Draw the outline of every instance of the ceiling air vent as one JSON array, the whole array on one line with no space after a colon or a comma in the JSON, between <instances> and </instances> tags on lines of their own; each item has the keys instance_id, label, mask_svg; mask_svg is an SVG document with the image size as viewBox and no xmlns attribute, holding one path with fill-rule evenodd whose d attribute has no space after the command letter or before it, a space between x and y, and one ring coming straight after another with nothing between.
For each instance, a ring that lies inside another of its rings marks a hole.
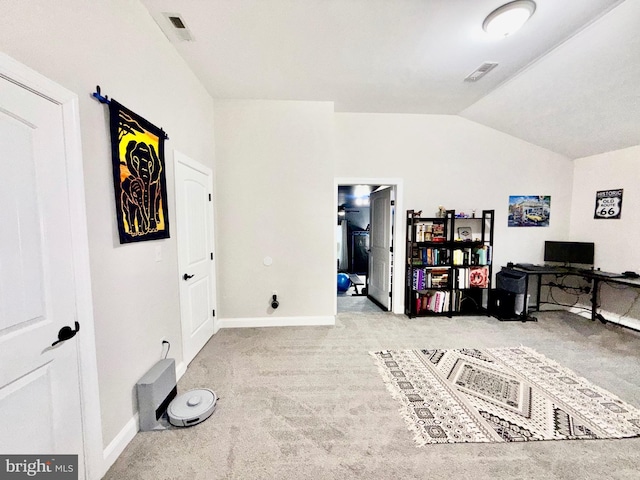
<instances>
[{"instance_id":1,"label":"ceiling air vent","mask_svg":"<svg viewBox=\"0 0 640 480\"><path fill-rule=\"evenodd\" d=\"M473 82L477 81L493 69L498 66L498 62L485 62L479 67L464 79L465 82Z\"/></svg>"},{"instance_id":2,"label":"ceiling air vent","mask_svg":"<svg viewBox=\"0 0 640 480\"><path fill-rule=\"evenodd\" d=\"M186 24L183 19L179 14L163 12L162 15L170 22L172 32L180 39L184 41L193 41L193 37L190 31L186 26Z\"/></svg>"}]
</instances>

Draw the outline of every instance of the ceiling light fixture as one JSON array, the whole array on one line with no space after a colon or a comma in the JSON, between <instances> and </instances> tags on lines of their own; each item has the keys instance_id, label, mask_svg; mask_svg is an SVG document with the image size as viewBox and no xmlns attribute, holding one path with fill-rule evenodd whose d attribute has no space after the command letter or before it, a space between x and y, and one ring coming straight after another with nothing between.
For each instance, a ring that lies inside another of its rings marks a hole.
<instances>
[{"instance_id":1,"label":"ceiling light fixture","mask_svg":"<svg viewBox=\"0 0 640 480\"><path fill-rule=\"evenodd\" d=\"M536 10L536 5L534 1L530 0L516 0L501 6L489 14L483 22L483 28L488 34L498 37L505 37L513 33L523 26Z\"/></svg>"}]
</instances>

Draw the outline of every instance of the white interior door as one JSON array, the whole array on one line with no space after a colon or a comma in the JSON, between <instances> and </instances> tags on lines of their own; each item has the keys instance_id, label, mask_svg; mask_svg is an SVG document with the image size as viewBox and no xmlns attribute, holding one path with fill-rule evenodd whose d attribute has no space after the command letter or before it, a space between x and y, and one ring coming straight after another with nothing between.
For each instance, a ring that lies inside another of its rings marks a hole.
<instances>
[{"instance_id":1,"label":"white interior door","mask_svg":"<svg viewBox=\"0 0 640 480\"><path fill-rule=\"evenodd\" d=\"M0 250L0 411L2 418L0 432L0 451L4 454L79 454L79 476L84 479L83 454L83 436L80 389L78 339L83 333L51 347L62 327L69 326L74 330L77 319L72 232L65 139L62 107L58 104L0 77Z\"/></svg>"},{"instance_id":2,"label":"white interior door","mask_svg":"<svg viewBox=\"0 0 640 480\"><path fill-rule=\"evenodd\" d=\"M184 360L187 365L206 343L214 333L215 289L214 246L214 212L212 199L213 183L212 170L180 153L175 150L176 206L176 220L178 232L178 249L181 314Z\"/></svg>"},{"instance_id":3,"label":"white interior door","mask_svg":"<svg viewBox=\"0 0 640 480\"><path fill-rule=\"evenodd\" d=\"M391 307L391 277L392 271L391 267L392 257L391 247L392 237L392 204L391 200L392 188L385 189L370 194L370 241L369 264L368 295L389 311Z\"/></svg>"}]
</instances>

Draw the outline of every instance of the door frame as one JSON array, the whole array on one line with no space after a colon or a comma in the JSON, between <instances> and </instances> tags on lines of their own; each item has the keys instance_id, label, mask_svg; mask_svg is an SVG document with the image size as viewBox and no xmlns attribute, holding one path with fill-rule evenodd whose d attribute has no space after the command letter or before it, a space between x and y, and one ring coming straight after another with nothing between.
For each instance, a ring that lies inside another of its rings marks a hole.
<instances>
[{"instance_id":1,"label":"door frame","mask_svg":"<svg viewBox=\"0 0 640 480\"><path fill-rule=\"evenodd\" d=\"M79 100L77 95L0 51L0 77L51 101L61 107L64 127L64 142L66 155L67 183L70 204L69 208L72 221L70 228L72 247L76 317L83 330L76 337L78 344L78 362L85 473L85 479L98 479L104 475L104 461L101 416L91 284L86 208L79 108Z\"/></svg>"},{"instance_id":2,"label":"door frame","mask_svg":"<svg viewBox=\"0 0 640 480\"><path fill-rule=\"evenodd\" d=\"M174 191L178 192L177 179L177 170L180 164L198 171L204 174L209 178L211 195L211 205L210 212L211 216L210 221L210 232L211 250L213 254L213 258L209 265L209 271L212 287L211 296L214 310L217 310L217 290L215 236L215 204L213 204L214 196L214 185L213 170L207 166L174 149L174 181L176 182ZM186 358L184 331L183 305L181 300L180 312L183 358L184 368L186 369L195 356L191 358ZM220 328L217 311L213 318L213 336L217 333ZM177 245L178 265L180 268L180 246L181 238L177 234ZM175 198L176 204L175 208L177 216L181 210L178 204L178 197L176 193ZM178 289L181 290L180 275L178 278Z\"/></svg>"},{"instance_id":3,"label":"door frame","mask_svg":"<svg viewBox=\"0 0 640 480\"><path fill-rule=\"evenodd\" d=\"M404 314L404 262L403 262L405 246L403 242L398 240L402 238L401 234L404 230L403 223L404 217L398 213L403 211L403 179L395 177L334 177L334 193L333 197L334 205L332 219L332 231L335 238L336 225L335 225L338 206L338 187L342 185L385 185L395 189L393 231L392 237L393 245L392 303L392 312L395 314ZM337 254L334 240L333 245L333 264L335 267L337 259ZM337 315L337 296L333 291L334 305L334 315ZM335 291L335 282L332 282L332 287Z\"/></svg>"}]
</instances>

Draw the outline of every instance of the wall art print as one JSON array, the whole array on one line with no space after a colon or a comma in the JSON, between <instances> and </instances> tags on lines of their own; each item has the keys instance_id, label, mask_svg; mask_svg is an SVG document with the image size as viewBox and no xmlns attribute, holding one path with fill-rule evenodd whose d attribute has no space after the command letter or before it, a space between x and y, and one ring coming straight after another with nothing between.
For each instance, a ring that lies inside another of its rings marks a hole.
<instances>
[{"instance_id":1,"label":"wall art print","mask_svg":"<svg viewBox=\"0 0 640 480\"><path fill-rule=\"evenodd\" d=\"M621 209L622 205L623 189L617 189L613 190L596 191L596 203L594 215L594 219L621 219Z\"/></svg>"},{"instance_id":2,"label":"wall art print","mask_svg":"<svg viewBox=\"0 0 640 480\"><path fill-rule=\"evenodd\" d=\"M165 132L112 99L110 99L110 122L113 174L116 205L116 213L121 244L165 238L169 237L169 222L167 204L164 151Z\"/></svg>"},{"instance_id":3,"label":"wall art print","mask_svg":"<svg viewBox=\"0 0 640 480\"><path fill-rule=\"evenodd\" d=\"M519 196L509 196L509 204L508 227L548 227L550 218L550 196L533 196L519 195Z\"/></svg>"}]
</instances>

